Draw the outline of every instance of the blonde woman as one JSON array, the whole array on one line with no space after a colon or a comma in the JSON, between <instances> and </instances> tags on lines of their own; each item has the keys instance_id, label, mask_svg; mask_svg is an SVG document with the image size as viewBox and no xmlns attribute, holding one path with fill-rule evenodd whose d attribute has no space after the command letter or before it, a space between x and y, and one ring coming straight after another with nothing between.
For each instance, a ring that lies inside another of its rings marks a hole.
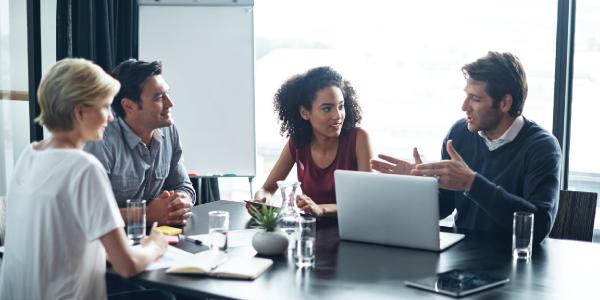
<instances>
[{"instance_id":1,"label":"blonde woman","mask_svg":"<svg viewBox=\"0 0 600 300\"><path fill-rule=\"evenodd\" d=\"M38 90L38 96L41 112L36 121L46 127L53 135L47 139L33 143L24 150L15 166L8 189L6 223L5 252L0 273L0 299L107 299L105 280L106 257L108 256L116 272L125 278L134 275L165 252L167 245L165 238L159 233L153 232L141 242L141 247L134 249L130 247L122 228L124 224L115 201L106 173L97 159L82 150L85 142L102 139L104 129L113 119L110 107L113 97L119 91L120 84L96 65L83 59L64 59L55 64L43 78Z\"/></svg>"}]
</instances>

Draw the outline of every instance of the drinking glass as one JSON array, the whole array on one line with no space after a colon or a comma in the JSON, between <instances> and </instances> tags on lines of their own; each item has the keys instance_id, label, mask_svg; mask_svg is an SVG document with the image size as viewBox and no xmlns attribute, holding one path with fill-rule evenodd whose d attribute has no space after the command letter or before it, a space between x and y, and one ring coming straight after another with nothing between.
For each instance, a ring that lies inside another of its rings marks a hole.
<instances>
[{"instance_id":1,"label":"drinking glass","mask_svg":"<svg viewBox=\"0 0 600 300\"><path fill-rule=\"evenodd\" d=\"M314 266L315 258L316 229L316 219L311 216L304 216L299 219L298 228L297 242L296 253L296 265L301 268Z\"/></svg>"},{"instance_id":2,"label":"drinking glass","mask_svg":"<svg viewBox=\"0 0 600 300\"><path fill-rule=\"evenodd\" d=\"M228 246L228 240L229 218L229 212L225 211L211 211L208 213L209 217L209 224L208 229L211 243L210 244L210 249L218 251L225 251Z\"/></svg>"},{"instance_id":3,"label":"drinking glass","mask_svg":"<svg viewBox=\"0 0 600 300\"><path fill-rule=\"evenodd\" d=\"M515 212L513 215L513 230L512 241L513 257L516 259L521 259L528 260L531 258L533 241L533 236L534 214L529 212Z\"/></svg>"},{"instance_id":4,"label":"drinking glass","mask_svg":"<svg viewBox=\"0 0 600 300\"><path fill-rule=\"evenodd\" d=\"M140 199L126 199L127 217L127 236L131 244L137 244L145 236L146 228L146 200Z\"/></svg>"}]
</instances>

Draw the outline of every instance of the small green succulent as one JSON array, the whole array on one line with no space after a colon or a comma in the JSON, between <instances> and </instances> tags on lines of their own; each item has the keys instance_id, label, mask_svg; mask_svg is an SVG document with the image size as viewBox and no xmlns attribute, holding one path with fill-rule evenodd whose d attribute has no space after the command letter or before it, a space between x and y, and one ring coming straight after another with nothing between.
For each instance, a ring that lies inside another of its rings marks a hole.
<instances>
[{"instance_id":1,"label":"small green succulent","mask_svg":"<svg viewBox=\"0 0 600 300\"><path fill-rule=\"evenodd\" d=\"M277 226L280 219L280 210L278 207L274 207L265 205L262 205L259 209L254 206L250 206L249 209L254 222L258 227L263 228L268 232L274 232Z\"/></svg>"}]
</instances>

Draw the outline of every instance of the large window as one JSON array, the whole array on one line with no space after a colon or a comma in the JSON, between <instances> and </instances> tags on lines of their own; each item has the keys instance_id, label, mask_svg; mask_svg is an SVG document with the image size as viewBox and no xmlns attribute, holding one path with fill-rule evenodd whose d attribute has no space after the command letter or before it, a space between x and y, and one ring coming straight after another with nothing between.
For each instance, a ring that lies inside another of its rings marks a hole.
<instances>
[{"instance_id":1,"label":"large window","mask_svg":"<svg viewBox=\"0 0 600 300\"><path fill-rule=\"evenodd\" d=\"M576 23L573 82L570 150L569 163L569 180L568 185L570 190L592 191L600 194L600 163L598 157L596 133L597 134L598 127L595 122L600 112L600 63L600 20L600 2L593 0L578 0L576 10ZM600 211L596 213L597 218L596 227L600 227Z\"/></svg>"},{"instance_id":2,"label":"large window","mask_svg":"<svg viewBox=\"0 0 600 300\"><path fill-rule=\"evenodd\" d=\"M27 101L28 97L27 46L27 32L26 1L0 1L0 197L5 196L12 171L21 151L29 142L29 105Z\"/></svg>"},{"instance_id":3,"label":"large window","mask_svg":"<svg viewBox=\"0 0 600 300\"><path fill-rule=\"evenodd\" d=\"M442 140L452 123L464 116L461 107L465 82L460 67L484 55L490 50L509 51L520 57L525 67L529 83L529 96L525 106L524 115L551 131L553 102L557 2L544 0L528 1L515 0L503 1L459 0L400 1L390 0L355 1L336 0L255 0L257 149L259 153L256 186L261 185L286 141L278 133L279 128L273 111L272 98L279 86L290 76L316 66L329 65L336 69L355 85L364 112L362 126L370 135L374 153L385 153L410 159L412 146L418 147L425 160L439 160Z\"/></svg>"},{"instance_id":4,"label":"large window","mask_svg":"<svg viewBox=\"0 0 600 300\"><path fill-rule=\"evenodd\" d=\"M17 0L0 1L0 197L6 195L8 185L14 165L22 151L30 142L30 127L29 102L28 54L27 1ZM55 49L56 5L56 0L49 0L40 2L41 11L42 57L42 71L48 70L55 62L56 53Z\"/></svg>"}]
</instances>

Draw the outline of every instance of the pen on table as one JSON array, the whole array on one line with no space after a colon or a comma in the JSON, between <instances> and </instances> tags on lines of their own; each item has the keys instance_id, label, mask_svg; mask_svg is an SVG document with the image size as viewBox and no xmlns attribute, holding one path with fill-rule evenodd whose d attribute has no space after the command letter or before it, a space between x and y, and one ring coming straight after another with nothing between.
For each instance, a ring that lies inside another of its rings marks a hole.
<instances>
[{"instance_id":1,"label":"pen on table","mask_svg":"<svg viewBox=\"0 0 600 300\"><path fill-rule=\"evenodd\" d=\"M202 245L202 241L197 239L191 238L191 237L180 234L180 236L179 234L180 239L186 240L186 241L195 243L197 245Z\"/></svg>"}]
</instances>

